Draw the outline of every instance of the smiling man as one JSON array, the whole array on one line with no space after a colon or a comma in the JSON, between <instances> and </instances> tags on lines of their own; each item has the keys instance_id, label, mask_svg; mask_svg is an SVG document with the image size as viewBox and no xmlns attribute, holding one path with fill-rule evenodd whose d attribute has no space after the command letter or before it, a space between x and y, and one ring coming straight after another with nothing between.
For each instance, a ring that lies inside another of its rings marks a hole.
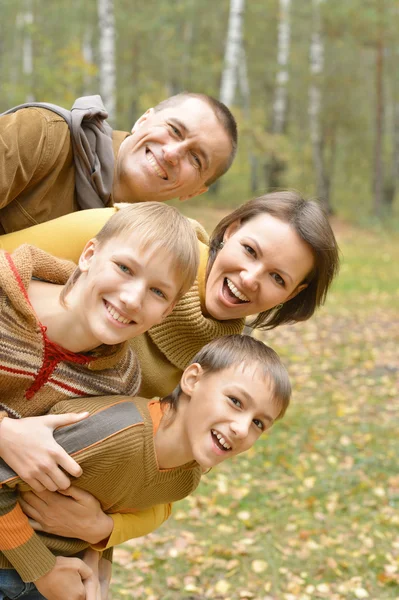
<instances>
[{"instance_id":1,"label":"smiling man","mask_svg":"<svg viewBox=\"0 0 399 600\"><path fill-rule=\"evenodd\" d=\"M118 202L164 201L174 198L185 200L205 192L211 184L229 169L236 153L237 131L234 118L225 105L204 94L183 93L172 97L149 109L137 120L131 132L110 131L102 136L96 147L100 156L102 143L109 144L109 157L105 161L104 181L110 180L109 193L103 191L102 173L94 168L86 175L89 184L102 190L102 201L105 207ZM16 231L91 206L83 205L77 193L76 182L76 155L86 148L84 143L78 148L71 138L71 130L63 117L49 109L35 106L0 116L0 234ZM101 125L91 128L103 133L101 106L92 121ZM94 154L93 165L101 162ZM112 152L109 138L112 134Z\"/></svg>"}]
</instances>

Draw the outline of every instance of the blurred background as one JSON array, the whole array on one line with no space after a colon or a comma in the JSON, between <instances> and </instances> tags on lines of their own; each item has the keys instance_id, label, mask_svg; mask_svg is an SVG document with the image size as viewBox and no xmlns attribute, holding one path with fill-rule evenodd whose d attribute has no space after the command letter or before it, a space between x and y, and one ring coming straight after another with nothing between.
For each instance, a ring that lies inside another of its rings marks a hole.
<instances>
[{"instance_id":1,"label":"blurred background","mask_svg":"<svg viewBox=\"0 0 399 600\"><path fill-rule=\"evenodd\" d=\"M399 600L399 507L398 442L399 246L398 232L399 161L399 0L114 0L0 0L0 111L29 100L57 103L69 108L79 95L101 93L113 126L127 131L147 108L182 90L204 92L224 100L238 119L240 139L238 156L230 172L207 194L178 206L185 213L201 221L209 232L231 208L251 197L276 188L295 188L308 197L317 197L327 209L341 248L342 267L325 306L308 322L253 334L276 348L290 371L294 392L291 408L268 436L244 456L228 461L205 476L195 494L175 506L172 518L155 533L115 549L112 597L154 600L363 600Z\"/></svg>"},{"instance_id":2,"label":"blurred background","mask_svg":"<svg viewBox=\"0 0 399 600\"><path fill-rule=\"evenodd\" d=\"M205 0L146 0L50 0L0 0L0 82L1 86L0 111L28 100L47 101L70 107L77 96L100 92L110 115L110 122L118 129L128 130L143 112L166 97L183 90L200 91L218 97L231 107L239 122L240 136L239 157L230 173L201 202L230 206L271 188L288 187L298 189L308 196L318 196L330 212L365 225L385 218L391 226L398 217L399 147L399 74L397 66L399 55L399 0Z\"/></svg>"}]
</instances>

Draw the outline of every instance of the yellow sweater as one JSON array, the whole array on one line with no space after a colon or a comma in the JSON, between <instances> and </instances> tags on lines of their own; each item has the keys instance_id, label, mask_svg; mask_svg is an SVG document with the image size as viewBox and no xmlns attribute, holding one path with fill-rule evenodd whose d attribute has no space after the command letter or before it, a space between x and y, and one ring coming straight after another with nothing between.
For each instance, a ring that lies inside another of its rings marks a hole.
<instances>
[{"instance_id":1,"label":"yellow sweater","mask_svg":"<svg viewBox=\"0 0 399 600\"><path fill-rule=\"evenodd\" d=\"M194 222L199 239L201 255L201 261L197 280L189 291L179 302L171 314L161 324L154 327L148 332L130 341L131 346L137 353L142 371L142 386L139 393L145 397L165 396L172 391L177 384L185 367L200 348L211 340L225 335L241 333L244 326L244 320L218 321L203 315L201 307L205 291L205 274L208 252L203 228ZM10 252L23 243L31 243L56 256L77 262L85 244L90 238L94 237L116 210L112 208L94 209L76 212L22 231L0 236L0 247ZM114 530L105 547L109 547L127 540L151 532L169 516L170 506L159 506L154 518L154 512L145 511L141 514L143 518L139 523L138 514L111 515L114 521Z\"/></svg>"}]
</instances>

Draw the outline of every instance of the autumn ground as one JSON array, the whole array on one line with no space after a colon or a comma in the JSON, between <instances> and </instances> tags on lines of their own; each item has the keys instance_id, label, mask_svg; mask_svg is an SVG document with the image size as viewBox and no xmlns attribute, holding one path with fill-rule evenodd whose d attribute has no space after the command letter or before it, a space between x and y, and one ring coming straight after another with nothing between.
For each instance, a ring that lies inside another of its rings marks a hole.
<instances>
[{"instance_id":1,"label":"autumn ground","mask_svg":"<svg viewBox=\"0 0 399 600\"><path fill-rule=\"evenodd\" d=\"M326 306L308 323L261 333L260 337L280 353L289 369L294 387L293 401L287 415L256 448L210 472L192 497L175 505L173 517L156 533L116 548L112 599L135 598L151 600L247 599L264 600L358 599L367 598L371 600L399 599L399 432L398 366L399 298L399 241L391 235L366 231L337 223L335 227L343 256L341 273ZM208 210L201 219L210 228L220 215Z\"/></svg>"}]
</instances>

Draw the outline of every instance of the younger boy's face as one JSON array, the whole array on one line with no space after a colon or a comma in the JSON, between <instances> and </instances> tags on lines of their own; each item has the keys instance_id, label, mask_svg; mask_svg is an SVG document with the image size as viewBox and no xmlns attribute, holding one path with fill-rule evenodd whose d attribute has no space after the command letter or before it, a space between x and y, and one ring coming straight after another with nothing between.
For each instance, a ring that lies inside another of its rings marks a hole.
<instances>
[{"instance_id":1,"label":"younger boy's face","mask_svg":"<svg viewBox=\"0 0 399 600\"><path fill-rule=\"evenodd\" d=\"M208 469L231 457L248 450L265 430L270 429L281 410L279 403L275 398L270 380L264 376L262 369L256 364L247 366L236 365L215 373L204 373L200 370L195 374L196 365L190 365L189 369L193 369L193 377L187 394L190 398L184 415L186 436L185 442L188 446L195 460L203 467Z\"/></svg>"},{"instance_id":2,"label":"younger boy's face","mask_svg":"<svg viewBox=\"0 0 399 600\"><path fill-rule=\"evenodd\" d=\"M86 337L89 350L101 344L111 345L123 342L141 334L160 322L172 311L182 283L179 277L172 257L155 250L150 246L144 249L133 235L124 235L109 240L101 245L94 240L88 243L78 263L82 273L76 284L79 288L78 302L74 301L77 316L81 321L83 333Z\"/></svg>"}]
</instances>

